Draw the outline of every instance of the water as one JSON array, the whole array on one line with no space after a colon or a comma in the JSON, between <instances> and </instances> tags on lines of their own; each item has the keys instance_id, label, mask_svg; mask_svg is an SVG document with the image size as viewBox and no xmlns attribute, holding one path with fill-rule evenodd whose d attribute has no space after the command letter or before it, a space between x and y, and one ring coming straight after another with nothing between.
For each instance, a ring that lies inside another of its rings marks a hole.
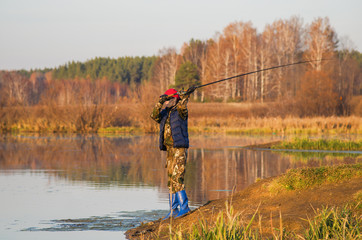
<instances>
[{"instance_id":1,"label":"water","mask_svg":"<svg viewBox=\"0 0 362 240\"><path fill-rule=\"evenodd\" d=\"M103 137L91 135L24 135L14 136L0 136L0 239L101 239L125 239L124 231L140 224L158 219L168 213L168 193L165 165L165 153L158 150L158 140L156 135ZM318 166L342 163L353 163L361 161L361 154L333 155L322 153L312 153L308 155L297 153L286 154L267 151L255 151L239 148L248 145L280 140L279 136L230 136L191 136L191 146L189 152L185 181L191 210L211 200L227 196L234 191L239 191L253 183L259 178L266 178L284 173L287 169L306 166Z\"/></svg>"}]
</instances>

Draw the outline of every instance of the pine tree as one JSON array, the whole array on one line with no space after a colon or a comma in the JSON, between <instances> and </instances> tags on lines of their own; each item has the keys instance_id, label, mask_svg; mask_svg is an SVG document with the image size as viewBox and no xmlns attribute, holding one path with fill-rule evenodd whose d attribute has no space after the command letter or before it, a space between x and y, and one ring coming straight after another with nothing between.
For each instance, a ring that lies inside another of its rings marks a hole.
<instances>
[{"instance_id":1,"label":"pine tree","mask_svg":"<svg viewBox=\"0 0 362 240\"><path fill-rule=\"evenodd\" d=\"M179 88L186 89L190 87L191 86L195 86L200 84L200 78L198 72L197 66L191 62L190 61L186 61L186 62L182 64L178 70L177 70L175 78L175 88Z\"/></svg>"}]
</instances>

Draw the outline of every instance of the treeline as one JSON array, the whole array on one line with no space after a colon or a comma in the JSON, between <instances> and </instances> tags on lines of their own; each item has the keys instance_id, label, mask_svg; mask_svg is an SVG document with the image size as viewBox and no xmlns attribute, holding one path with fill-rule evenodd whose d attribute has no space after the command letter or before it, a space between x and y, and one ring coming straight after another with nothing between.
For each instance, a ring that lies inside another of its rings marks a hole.
<instances>
[{"instance_id":1,"label":"treeline","mask_svg":"<svg viewBox=\"0 0 362 240\"><path fill-rule=\"evenodd\" d=\"M126 83L130 85L135 84L139 84L151 78L152 76L152 70L156 57L124 57L116 59L106 58L97 58L84 62L86 63L72 61L65 65L54 69L52 76L55 79L72 79L79 78L95 80L105 78L113 82Z\"/></svg>"},{"instance_id":2,"label":"treeline","mask_svg":"<svg viewBox=\"0 0 362 240\"><path fill-rule=\"evenodd\" d=\"M353 96L360 95L362 91L361 68L362 55L340 40L327 18L319 18L305 26L299 17L293 17L285 20L278 20L266 26L262 33L258 33L256 29L251 22L235 22L230 24L212 38L205 41L193 40L184 44L179 55L174 48L162 50L155 68L154 84L158 85L161 91L171 85L186 88L190 85L199 83L204 84L244 73L279 65L308 60L328 59L328 61L315 61L307 64L261 72L200 89L194 96L201 101L236 101L251 102L280 101L293 103L294 114L303 115L319 115L350 114L349 104ZM178 74L185 75L183 66L193 64L197 68L198 78L194 77L194 81L177 82Z\"/></svg>"},{"instance_id":3,"label":"treeline","mask_svg":"<svg viewBox=\"0 0 362 240\"><path fill-rule=\"evenodd\" d=\"M52 103L56 105L93 104L111 104L118 103L122 97L129 97L130 92L135 91L139 85L151 79L153 75L153 67L157 57L124 57L116 59L104 58L97 58L84 62L71 62L53 69L40 69L28 71L23 70L10 72L4 71L0 71L0 106L24 106Z\"/></svg>"},{"instance_id":4,"label":"treeline","mask_svg":"<svg viewBox=\"0 0 362 240\"><path fill-rule=\"evenodd\" d=\"M70 62L57 68L32 71L0 72L0 106L22 106L51 104L60 106L73 105L114 104L126 101L152 102L169 87L183 88L206 83L244 73L275 66L307 60L328 59L328 61L317 61L306 64L266 71L198 89L193 95L193 100L203 102L280 102L291 115L304 116L327 115L350 115L354 99L362 93L362 54L350 47L347 42L339 38L327 18L319 18L308 24L303 24L302 18L292 17L288 19L281 19L267 25L263 31L259 33L251 22L235 22L230 24L212 38L205 40L192 39L183 45L179 52L174 48L163 48L155 57L125 57L116 59L98 58L84 62Z\"/></svg>"}]
</instances>

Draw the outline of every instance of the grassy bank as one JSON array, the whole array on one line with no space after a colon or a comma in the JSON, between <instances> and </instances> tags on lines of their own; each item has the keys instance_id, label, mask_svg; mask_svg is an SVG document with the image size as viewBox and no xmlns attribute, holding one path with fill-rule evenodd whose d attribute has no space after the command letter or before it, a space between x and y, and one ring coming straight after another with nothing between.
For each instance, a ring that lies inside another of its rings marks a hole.
<instances>
[{"instance_id":1,"label":"grassy bank","mask_svg":"<svg viewBox=\"0 0 362 240\"><path fill-rule=\"evenodd\" d=\"M341 207L326 207L316 210L313 218L305 219L308 223L309 227L304 230L304 233L297 233L283 229L283 221L282 217L273 229L271 237L264 238L262 228L251 228L252 224L257 221L256 218L258 211L256 211L252 219L248 222L243 221L240 213L234 213L232 206L226 213L222 212L218 215L215 226L210 228L205 220L201 220L198 225L194 226L191 233L184 233L180 230L170 234L170 239L175 240L202 240L206 239L211 240L240 240L285 239L301 239L306 240L317 239L341 239L350 240L358 239L362 233L361 229L362 223L362 219L360 214L362 206L360 202L348 204Z\"/></svg>"},{"instance_id":2,"label":"grassy bank","mask_svg":"<svg viewBox=\"0 0 362 240\"><path fill-rule=\"evenodd\" d=\"M331 162L341 161L341 162L347 159L356 159L357 162L362 160L362 154L355 153L335 152L311 152L303 151L299 152L289 151L283 151L279 152L278 150L278 154L279 154L286 157L291 159L291 162L298 163L304 163L309 164L307 163L311 161L318 162L326 162L333 163Z\"/></svg>"},{"instance_id":3,"label":"grassy bank","mask_svg":"<svg viewBox=\"0 0 362 240\"><path fill-rule=\"evenodd\" d=\"M287 149L310 150L330 150L353 151L362 151L362 140L354 141L346 141L334 139L328 139L330 140L323 139L313 140L305 138L305 139L296 138L295 140L285 142L281 142L275 145L271 145L271 149Z\"/></svg>"},{"instance_id":4,"label":"grassy bank","mask_svg":"<svg viewBox=\"0 0 362 240\"><path fill-rule=\"evenodd\" d=\"M286 190L301 190L330 183L338 183L349 180L353 178L362 177L362 163L350 165L345 165L325 167L314 168L296 169L291 169L285 174L279 177L272 182L268 187L271 192L280 192Z\"/></svg>"},{"instance_id":5,"label":"grassy bank","mask_svg":"<svg viewBox=\"0 0 362 240\"><path fill-rule=\"evenodd\" d=\"M362 178L362 163L355 164L291 170L280 176L261 180L245 189L225 198L213 200L182 217L174 219L164 220L159 219L128 230L125 235L130 239L170 239L174 240L189 239L207 239L211 240L238 239L351 239L359 239L362 232L362 191L360 187Z\"/></svg>"},{"instance_id":6,"label":"grassy bank","mask_svg":"<svg viewBox=\"0 0 362 240\"><path fill-rule=\"evenodd\" d=\"M191 231L186 231L182 229L169 229L170 234L169 239L208 239L212 240L237 239L329 239L356 239L361 236L362 219L361 215L362 207L361 203L362 197L362 192L360 191L353 195L352 201L340 206L324 207L314 210L314 214L308 217L300 216L306 224L302 230L297 232L291 231L287 228L281 212L279 214L279 220L276 222L270 222L271 232L266 230L263 224L259 206L249 220L243 219L243 212L236 212L230 202L226 202L224 210L219 213L215 222L208 222L205 217L192 227ZM298 192L309 189L312 192L314 187L332 183L339 183L348 182L349 180L362 177L362 164L356 164L354 165L348 165L290 170L285 174L273 180L267 184L266 188L270 193L291 192ZM159 237L155 235L155 240Z\"/></svg>"}]
</instances>

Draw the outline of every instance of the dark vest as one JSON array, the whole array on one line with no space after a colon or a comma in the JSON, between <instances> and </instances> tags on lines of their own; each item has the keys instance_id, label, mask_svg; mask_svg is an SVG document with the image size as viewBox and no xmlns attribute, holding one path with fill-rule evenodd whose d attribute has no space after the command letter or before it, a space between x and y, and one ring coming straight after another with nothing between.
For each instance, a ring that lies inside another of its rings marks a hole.
<instances>
[{"instance_id":1,"label":"dark vest","mask_svg":"<svg viewBox=\"0 0 362 240\"><path fill-rule=\"evenodd\" d=\"M172 111L171 109L170 120L171 130L173 141L173 147L180 148L189 148L188 129L187 117L185 121L182 119L177 110L178 109L173 109ZM161 118L160 127L160 131L159 146L160 150L167 151L166 146L162 143L164 143L164 133L165 125L168 115L169 111L165 109L160 112Z\"/></svg>"}]
</instances>

